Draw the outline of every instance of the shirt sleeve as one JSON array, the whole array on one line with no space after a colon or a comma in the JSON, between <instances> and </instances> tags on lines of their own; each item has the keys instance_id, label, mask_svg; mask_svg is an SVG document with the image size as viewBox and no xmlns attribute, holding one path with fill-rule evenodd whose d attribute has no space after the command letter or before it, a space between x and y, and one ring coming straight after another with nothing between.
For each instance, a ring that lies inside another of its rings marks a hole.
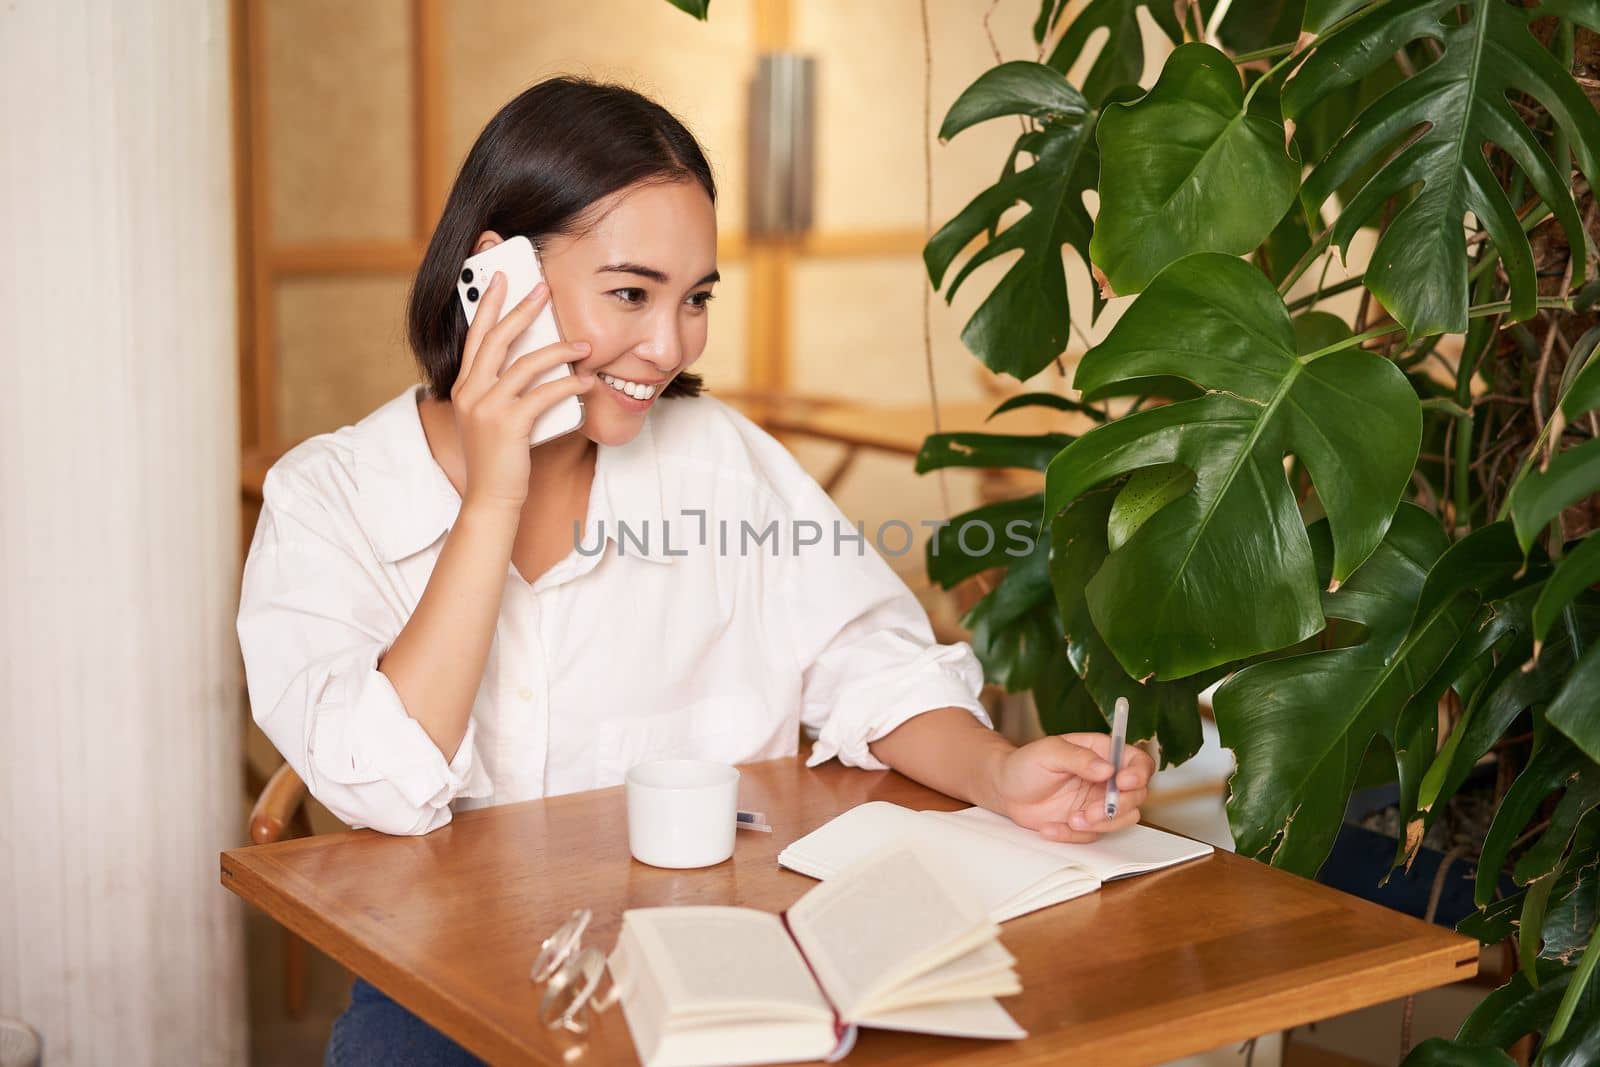
<instances>
[{"instance_id":1,"label":"shirt sleeve","mask_svg":"<svg viewBox=\"0 0 1600 1067\"><path fill-rule=\"evenodd\" d=\"M475 747L475 722L470 720L459 748L450 761L406 709L388 677L376 668L405 623L381 594L369 562L330 532L329 516L314 501L298 500L274 486L269 476L269 487L244 568L237 626L253 718L321 804L350 825L398 835L422 835L451 821L453 798L487 796L493 791Z\"/></svg>"},{"instance_id":2,"label":"shirt sleeve","mask_svg":"<svg viewBox=\"0 0 1600 1067\"><path fill-rule=\"evenodd\" d=\"M925 609L872 545L872 535L848 520L829 497L791 456L782 487L787 514L780 519L778 555L767 560L775 572L782 614L802 675L802 723L815 739L808 767L836 757L844 764L874 770L888 769L867 746L922 712L950 706L964 708L988 729L994 725L978 697L984 683L981 666L968 642L937 643ZM798 543L818 537L816 545Z\"/></svg>"}]
</instances>

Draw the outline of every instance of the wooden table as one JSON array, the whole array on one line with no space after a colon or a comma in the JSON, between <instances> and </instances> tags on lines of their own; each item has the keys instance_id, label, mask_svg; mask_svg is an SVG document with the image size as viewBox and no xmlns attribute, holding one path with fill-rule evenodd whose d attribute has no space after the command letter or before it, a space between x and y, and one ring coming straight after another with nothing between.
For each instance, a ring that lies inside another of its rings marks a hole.
<instances>
[{"instance_id":1,"label":"wooden table","mask_svg":"<svg viewBox=\"0 0 1600 1067\"><path fill-rule=\"evenodd\" d=\"M830 763L812 770L794 757L745 765L739 805L768 813L774 833L739 832L734 859L703 870L669 871L638 864L628 856L622 787L462 812L449 825L423 837L389 837L367 829L231 850L221 854L221 882L492 1063L560 1063L567 1044L537 1021L538 990L527 977L541 940L578 905L594 909L586 942L610 951L625 908L669 904L739 904L777 911L817 883L776 865L778 850L838 813L873 798L946 811L964 806L892 772L867 772ZM1099 892L1004 923L1001 940L1016 956L1024 992L1002 1001L1031 1036L1022 1042L982 1042L865 1030L847 1062L858 1064L1150 1064L1352 1010L1470 977L1477 970L1477 942L1250 860L1220 852L1206 859L1105 887ZM581 1064L637 1063L619 1007L599 1016Z\"/></svg>"}]
</instances>

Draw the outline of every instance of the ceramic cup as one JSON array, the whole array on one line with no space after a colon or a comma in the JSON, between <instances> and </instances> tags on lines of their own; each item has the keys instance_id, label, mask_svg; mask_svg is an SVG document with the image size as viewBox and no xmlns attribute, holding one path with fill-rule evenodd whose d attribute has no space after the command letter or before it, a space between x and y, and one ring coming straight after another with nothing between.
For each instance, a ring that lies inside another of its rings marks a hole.
<instances>
[{"instance_id":1,"label":"ceramic cup","mask_svg":"<svg viewBox=\"0 0 1600 1067\"><path fill-rule=\"evenodd\" d=\"M678 759L643 762L628 770L625 780L629 846L634 858L649 865L667 868L695 868L717 864L731 857L735 843L739 771L731 765L711 761Z\"/></svg>"}]
</instances>

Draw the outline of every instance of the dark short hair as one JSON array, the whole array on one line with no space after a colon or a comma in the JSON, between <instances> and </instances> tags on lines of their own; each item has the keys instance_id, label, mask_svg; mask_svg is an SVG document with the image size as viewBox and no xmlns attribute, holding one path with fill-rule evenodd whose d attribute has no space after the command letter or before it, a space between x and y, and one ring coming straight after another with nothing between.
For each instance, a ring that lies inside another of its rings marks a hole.
<instances>
[{"instance_id":1,"label":"dark short hair","mask_svg":"<svg viewBox=\"0 0 1600 1067\"><path fill-rule=\"evenodd\" d=\"M666 109L629 87L570 76L559 76L537 83L506 104L482 130L458 173L408 294L407 339L434 399L449 397L458 374L467 325L456 291L457 275L480 233L491 229L506 237L526 234L536 245L553 236L577 236L598 220L587 217L598 200L638 183L696 180L715 203L715 185L707 159L691 132ZM697 396L703 387L700 377L684 372L670 381L662 397Z\"/></svg>"}]
</instances>

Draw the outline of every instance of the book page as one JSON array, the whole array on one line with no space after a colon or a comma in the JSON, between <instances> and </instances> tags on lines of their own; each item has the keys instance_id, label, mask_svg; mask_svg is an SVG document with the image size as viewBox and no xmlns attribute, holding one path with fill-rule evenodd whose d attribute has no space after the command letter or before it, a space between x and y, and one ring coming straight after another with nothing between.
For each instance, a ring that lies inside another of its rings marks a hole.
<instances>
[{"instance_id":1,"label":"book page","mask_svg":"<svg viewBox=\"0 0 1600 1067\"><path fill-rule=\"evenodd\" d=\"M827 993L847 1022L855 1012L868 1009L873 998L995 937L997 930L968 890L958 882L940 882L921 847L906 846L880 853L813 888L787 911L789 925Z\"/></svg>"},{"instance_id":2,"label":"book page","mask_svg":"<svg viewBox=\"0 0 1600 1067\"><path fill-rule=\"evenodd\" d=\"M776 915L752 909L712 906L634 908L624 913L625 929L635 936L645 963L660 983L671 1021L694 1019L704 1022L743 1017L820 1018L831 1023L833 1016L807 966Z\"/></svg>"},{"instance_id":3,"label":"book page","mask_svg":"<svg viewBox=\"0 0 1600 1067\"><path fill-rule=\"evenodd\" d=\"M1105 836L1092 843L1071 843L1050 841L1033 830L1019 826L1004 816L980 807L971 807L957 812L925 812L920 814L965 829L977 830L1001 840L1085 869L1103 881L1151 871L1211 854L1213 846L1140 824Z\"/></svg>"},{"instance_id":4,"label":"book page","mask_svg":"<svg viewBox=\"0 0 1600 1067\"><path fill-rule=\"evenodd\" d=\"M988 941L960 958L949 962L873 998L868 1015L875 1017L903 1008L927 1007L942 1003L1011 995L1021 992L1021 984L1016 972L1013 958L998 941Z\"/></svg>"},{"instance_id":5,"label":"book page","mask_svg":"<svg viewBox=\"0 0 1600 1067\"><path fill-rule=\"evenodd\" d=\"M930 813L914 811L889 802L875 801L856 806L791 844L779 857L780 863L811 876L826 879L849 866L899 843L916 841L928 844L928 857L941 881L960 879L970 886L986 913L997 920L1013 916L1012 903L1060 882L1062 860L985 832L987 827L929 819Z\"/></svg>"},{"instance_id":6,"label":"book page","mask_svg":"<svg viewBox=\"0 0 1600 1067\"><path fill-rule=\"evenodd\" d=\"M938 1005L876 1013L861 1020L861 1025L879 1028L960 1037L998 1039L1019 1039L1027 1036L1027 1032L1016 1023L1005 1009L994 999L985 997L966 1001L942 1003Z\"/></svg>"}]
</instances>

